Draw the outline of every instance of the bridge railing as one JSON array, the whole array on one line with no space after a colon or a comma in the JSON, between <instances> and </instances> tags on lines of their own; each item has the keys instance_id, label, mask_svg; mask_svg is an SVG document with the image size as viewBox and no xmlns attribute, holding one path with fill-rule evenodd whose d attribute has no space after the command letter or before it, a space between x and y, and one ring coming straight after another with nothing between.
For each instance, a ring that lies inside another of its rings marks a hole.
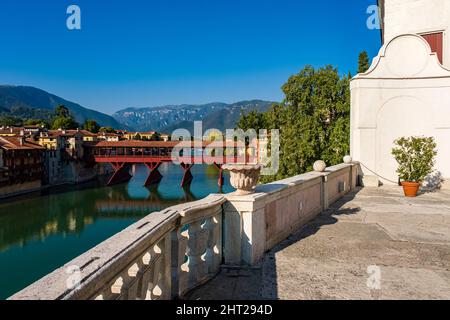
<instances>
[{"instance_id":1,"label":"bridge railing","mask_svg":"<svg viewBox=\"0 0 450 320\"><path fill-rule=\"evenodd\" d=\"M222 259L222 205L225 200L223 196L213 194L206 199L184 205L178 205L157 213L152 214L48 275L10 298L14 300L18 299L49 300L59 299L68 300L92 299L99 300L124 299L128 300L141 299L154 300L181 297L188 291L209 280L219 272Z\"/></svg>"}]
</instances>

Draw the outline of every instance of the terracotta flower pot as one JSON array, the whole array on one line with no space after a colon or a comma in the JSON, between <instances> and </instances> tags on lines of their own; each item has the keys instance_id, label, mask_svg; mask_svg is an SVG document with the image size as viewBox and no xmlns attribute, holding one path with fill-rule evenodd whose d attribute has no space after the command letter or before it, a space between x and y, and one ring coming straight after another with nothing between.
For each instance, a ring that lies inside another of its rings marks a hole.
<instances>
[{"instance_id":1,"label":"terracotta flower pot","mask_svg":"<svg viewBox=\"0 0 450 320\"><path fill-rule=\"evenodd\" d=\"M420 184L416 182L402 182L402 184L404 191L406 197L416 197L418 193L420 186Z\"/></svg>"}]
</instances>

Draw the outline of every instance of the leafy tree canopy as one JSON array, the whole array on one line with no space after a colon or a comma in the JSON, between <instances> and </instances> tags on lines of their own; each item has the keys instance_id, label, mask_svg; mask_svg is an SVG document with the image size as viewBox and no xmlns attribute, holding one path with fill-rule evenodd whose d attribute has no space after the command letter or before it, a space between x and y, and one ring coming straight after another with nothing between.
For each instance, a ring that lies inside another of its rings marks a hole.
<instances>
[{"instance_id":1,"label":"leafy tree canopy","mask_svg":"<svg viewBox=\"0 0 450 320\"><path fill-rule=\"evenodd\" d=\"M67 130L74 130L78 128L79 128L79 124L71 117L64 117L58 116L53 119L53 120L51 128L54 130L62 129Z\"/></svg>"},{"instance_id":2,"label":"leafy tree canopy","mask_svg":"<svg viewBox=\"0 0 450 320\"><path fill-rule=\"evenodd\" d=\"M58 117L70 117L71 115L69 109L63 105L61 105L55 108L55 115Z\"/></svg>"},{"instance_id":3,"label":"leafy tree canopy","mask_svg":"<svg viewBox=\"0 0 450 320\"><path fill-rule=\"evenodd\" d=\"M133 140L139 140L137 141L142 140L142 138L140 134L138 132L133 138Z\"/></svg>"},{"instance_id":4,"label":"leafy tree canopy","mask_svg":"<svg viewBox=\"0 0 450 320\"><path fill-rule=\"evenodd\" d=\"M98 123L94 120L86 120L83 126L83 129L89 131L93 133L98 133L100 131L100 127Z\"/></svg>"},{"instance_id":5,"label":"leafy tree canopy","mask_svg":"<svg viewBox=\"0 0 450 320\"><path fill-rule=\"evenodd\" d=\"M55 115L52 120L51 129L56 130L60 129L71 130L75 130L75 129L79 128L79 124L77 123L67 107L60 105L55 110Z\"/></svg>"},{"instance_id":6,"label":"leafy tree canopy","mask_svg":"<svg viewBox=\"0 0 450 320\"><path fill-rule=\"evenodd\" d=\"M104 133L116 133L115 129L111 127L101 127L99 130L99 132Z\"/></svg>"},{"instance_id":7,"label":"leafy tree canopy","mask_svg":"<svg viewBox=\"0 0 450 320\"><path fill-rule=\"evenodd\" d=\"M366 73L370 66L369 62L369 58L367 53L366 51L362 51L359 56L358 69L358 73Z\"/></svg>"},{"instance_id":8,"label":"leafy tree canopy","mask_svg":"<svg viewBox=\"0 0 450 320\"><path fill-rule=\"evenodd\" d=\"M161 141L162 139L161 140L161 135L159 133L155 133L151 136L150 141Z\"/></svg>"},{"instance_id":9,"label":"leafy tree canopy","mask_svg":"<svg viewBox=\"0 0 450 320\"><path fill-rule=\"evenodd\" d=\"M22 126L23 124L23 123L22 119L13 116L9 116L7 115L5 116L1 116L0 119L0 125L3 126Z\"/></svg>"},{"instance_id":10,"label":"leafy tree canopy","mask_svg":"<svg viewBox=\"0 0 450 320\"><path fill-rule=\"evenodd\" d=\"M23 125L27 126L42 126L46 128L50 128L50 124L45 120L41 119L29 119L25 121L24 120Z\"/></svg>"},{"instance_id":11,"label":"leafy tree canopy","mask_svg":"<svg viewBox=\"0 0 450 320\"><path fill-rule=\"evenodd\" d=\"M291 77L282 87L285 97L282 103L273 105L270 110L264 113L252 112L241 117L238 127L246 130L253 128L257 130L262 128L269 129L280 129L280 169L277 175L272 177L263 177L263 183L293 176L312 170L313 163L317 160L322 159L329 165L334 165L342 162L342 158L349 153L350 107L349 80L347 76L341 77L336 69L331 66L327 66L316 70L311 66L307 66L297 74Z\"/></svg>"}]
</instances>

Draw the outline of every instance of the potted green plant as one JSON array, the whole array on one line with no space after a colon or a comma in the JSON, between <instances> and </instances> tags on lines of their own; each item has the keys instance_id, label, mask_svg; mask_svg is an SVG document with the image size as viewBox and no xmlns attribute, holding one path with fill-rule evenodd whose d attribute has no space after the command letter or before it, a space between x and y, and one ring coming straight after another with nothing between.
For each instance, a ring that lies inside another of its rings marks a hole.
<instances>
[{"instance_id":1,"label":"potted green plant","mask_svg":"<svg viewBox=\"0 0 450 320\"><path fill-rule=\"evenodd\" d=\"M433 168L435 163L435 158L437 154L434 138L430 137L402 137L394 142L395 146L392 151L392 154L398 163L399 164L397 172L401 180L406 197L416 197L421 184L427 175L433 172Z\"/></svg>"}]
</instances>

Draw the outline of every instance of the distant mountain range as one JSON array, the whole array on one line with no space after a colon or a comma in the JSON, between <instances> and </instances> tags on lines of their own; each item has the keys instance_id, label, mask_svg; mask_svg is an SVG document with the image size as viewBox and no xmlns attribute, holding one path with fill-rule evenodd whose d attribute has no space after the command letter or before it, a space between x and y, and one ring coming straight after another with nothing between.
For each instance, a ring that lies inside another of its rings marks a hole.
<instances>
[{"instance_id":1,"label":"distant mountain range","mask_svg":"<svg viewBox=\"0 0 450 320\"><path fill-rule=\"evenodd\" d=\"M50 119L55 108L60 105L65 105L71 112L77 121L81 124L88 119L96 120L101 126L110 126L116 128L124 127L112 117L106 114L89 109L37 88L24 86L14 86L0 85L0 114L14 116L21 118Z\"/></svg>"},{"instance_id":2,"label":"distant mountain range","mask_svg":"<svg viewBox=\"0 0 450 320\"><path fill-rule=\"evenodd\" d=\"M193 125L194 121L203 121L203 130L214 128L222 131L235 128L238 121L242 113L247 113L253 110L264 111L268 110L274 102L258 100L252 100L250 101L245 101L229 104L219 102L200 105L170 105L157 107L137 108L129 108L116 112L113 116L117 121L129 127L135 128L138 131L153 130L170 133L176 129L183 128L193 132Z\"/></svg>"},{"instance_id":3,"label":"distant mountain range","mask_svg":"<svg viewBox=\"0 0 450 320\"><path fill-rule=\"evenodd\" d=\"M170 133L176 129L183 128L193 132L193 121L203 121L203 130L214 128L222 131L235 128L242 113L247 113L253 110L264 111L269 109L273 102L259 100L243 101L231 104L219 102L199 105L170 105L157 107L135 108L129 108L117 112L112 116L86 108L76 103L67 100L37 88L25 86L16 86L0 85L0 116L8 115L24 119L50 119L56 107L63 104L71 111L77 122L81 124L88 120L95 120L102 126L109 126L130 131L147 131L151 130Z\"/></svg>"}]
</instances>

